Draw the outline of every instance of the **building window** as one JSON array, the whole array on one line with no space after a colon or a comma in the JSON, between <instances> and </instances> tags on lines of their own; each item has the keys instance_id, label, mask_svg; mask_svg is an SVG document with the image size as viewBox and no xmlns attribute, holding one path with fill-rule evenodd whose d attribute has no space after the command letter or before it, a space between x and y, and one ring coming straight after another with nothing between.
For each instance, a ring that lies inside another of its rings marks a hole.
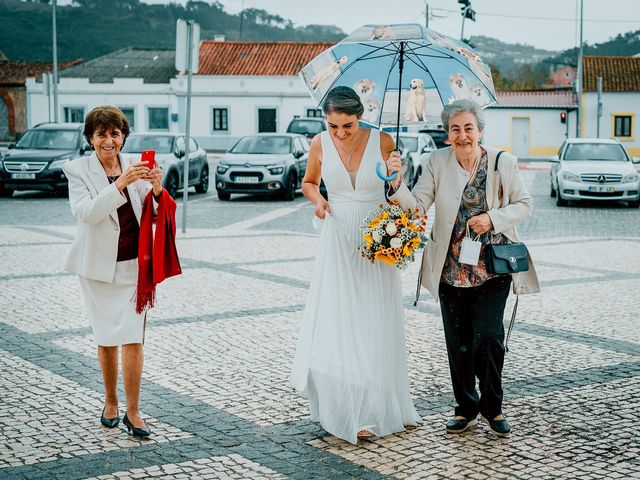
<instances>
[{"instance_id":1,"label":"building window","mask_svg":"<svg viewBox=\"0 0 640 480\"><path fill-rule=\"evenodd\" d=\"M270 108L262 108L258 110L258 133L267 132L277 132L276 117L276 109Z\"/></svg>"},{"instance_id":2,"label":"building window","mask_svg":"<svg viewBox=\"0 0 640 480\"><path fill-rule=\"evenodd\" d=\"M64 122L69 123L80 123L84 122L84 107L63 107L64 117Z\"/></svg>"},{"instance_id":3,"label":"building window","mask_svg":"<svg viewBox=\"0 0 640 480\"><path fill-rule=\"evenodd\" d=\"M167 131L169 128L169 111L167 107L148 107L148 120L149 130L163 130Z\"/></svg>"},{"instance_id":4,"label":"building window","mask_svg":"<svg viewBox=\"0 0 640 480\"><path fill-rule=\"evenodd\" d=\"M631 137L632 127L632 115L614 115L614 137Z\"/></svg>"},{"instance_id":5,"label":"building window","mask_svg":"<svg viewBox=\"0 0 640 480\"><path fill-rule=\"evenodd\" d=\"M119 107L120 109L126 117L129 125L130 130L133 131L135 130L135 111L133 107Z\"/></svg>"},{"instance_id":6,"label":"building window","mask_svg":"<svg viewBox=\"0 0 640 480\"><path fill-rule=\"evenodd\" d=\"M309 117L322 117L323 115L323 113L321 109L317 109L307 108L306 111L306 116Z\"/></svg>"},{"instance_id":7,"label":"building window","mask_svg":"<svg viewBox=\"0 0 640 480\"><path fill-rule=\"evenodd\" d=\"M228 108L213 108L213 131L228 131Z\"/></svg>"}]
</instances>

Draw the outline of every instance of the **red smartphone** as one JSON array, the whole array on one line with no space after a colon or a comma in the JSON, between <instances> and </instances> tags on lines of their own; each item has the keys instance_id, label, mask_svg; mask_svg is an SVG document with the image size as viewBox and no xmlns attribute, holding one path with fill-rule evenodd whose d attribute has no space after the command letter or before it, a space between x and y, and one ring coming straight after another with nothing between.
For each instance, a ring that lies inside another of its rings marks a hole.
<instances>
[{"instance_id":1,"label":"red smartphone","mask_svg":"<svg viewBox=\"0 0 640 480\"><path fill-rule=\"evenodd\" d=\"M147 165L149 169L151 169L155 168L156 164L155 157L155 150L145 150L141 152L141 161L143 162L147 162Z\"/></svg>"}]
</instances>

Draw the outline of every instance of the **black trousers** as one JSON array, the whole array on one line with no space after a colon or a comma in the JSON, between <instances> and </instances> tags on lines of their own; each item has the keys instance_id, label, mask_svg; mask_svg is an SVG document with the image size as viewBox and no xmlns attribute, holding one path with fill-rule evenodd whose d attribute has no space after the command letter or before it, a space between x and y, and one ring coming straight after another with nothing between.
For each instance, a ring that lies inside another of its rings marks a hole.
<instances>
[{"instance_id":1,"label":"black trousers","mask_svg":"<svg viewBox=\"0 0 640 480\"><path fill-rule=\"evenodd\" d=\"M511 282L511 275L505 275L490 279L479 287L456 287L440 282L439 295L451 376L454 394L457 404L454 414L474 419L479 412L488 419L492 419L501 413L503 394L501 378L505 354L503 316ZM479 396L476 390L476 377L479 382Z\"/></svg>"}]
</instances>

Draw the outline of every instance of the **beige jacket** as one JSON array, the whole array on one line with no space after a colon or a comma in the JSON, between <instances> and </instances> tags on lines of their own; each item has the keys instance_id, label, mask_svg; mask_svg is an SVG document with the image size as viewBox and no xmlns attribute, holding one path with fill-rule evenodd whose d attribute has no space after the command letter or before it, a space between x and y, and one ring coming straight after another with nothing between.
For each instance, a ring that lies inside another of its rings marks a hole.
<instances>
[{"instance_id":1,"label":"beige jacket","mask_svg":"<svg viewBox=\"0 0 640 480\"><path fill-rule=\"evenodd\" d=\"M454 224L459 208L462 195L470 175L459 164L451 147L432 151L427 163L426 169L411 192L403 183L389 199L398 201L405 210L418 210L423 216L435 203L436 216L423 257L421 268L421 283L438 302L439 284ZM495 233L502 233L513 242L520 242L515 226L530 216L532 212L532 198L526 189L521 175L517 167L517 158L506 152L500 156L497 172L493 171L498 150L483 145L488 154L488 166L486 192L489 211ZM540 288L534 265L529 255L529 271L512 274L514 294L524 294L539 292ZM502 195L499 199L500 185L502 189Z\"/></svg>"},{"instance_id":2,"label":"beige jacket","mask_svg":"<svg viewBox=\"0 0 640 480\"><path fill-rule=\"evenodd\" d=\"M65 270L89 279L112 283L114 279L116 265L120 227L116 209L126 203L126 198L123 193L119 192L115 184L110 184L98 159L94 152L92 155L76 159L65 164L63 170L69 181L69 200L72 214L78 221L78 229L65 265ZM133 210L139 224L142 211L142 202L152 187L149 182L141 180L127 186ZM131 163L121 155L120 159L123 173Z\"/></svg>"}]
</instances>

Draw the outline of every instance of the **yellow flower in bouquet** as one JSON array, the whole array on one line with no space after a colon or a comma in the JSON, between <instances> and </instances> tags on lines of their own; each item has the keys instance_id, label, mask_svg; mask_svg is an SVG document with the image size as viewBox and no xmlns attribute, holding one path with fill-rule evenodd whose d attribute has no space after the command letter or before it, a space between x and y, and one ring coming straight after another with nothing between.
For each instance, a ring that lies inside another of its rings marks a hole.
<instances>
[{"instance_id":1,"label":"yellow flower in bouquet","mask_svg":"<svg viewBox=\"0 0 640 480\"><path fill-rule=\"evenodd\" d=\"M404 212L397 202L392 201L385 205L381 205L364 219L362 227L363 233L363 241L360 246L360 251L363 257L373 263L377 261L403 269L415 260L415 251L423 247L426 242L425 230L426 216L422 217L416 212L411 213Z\"/></svg>"}]
</instances>

